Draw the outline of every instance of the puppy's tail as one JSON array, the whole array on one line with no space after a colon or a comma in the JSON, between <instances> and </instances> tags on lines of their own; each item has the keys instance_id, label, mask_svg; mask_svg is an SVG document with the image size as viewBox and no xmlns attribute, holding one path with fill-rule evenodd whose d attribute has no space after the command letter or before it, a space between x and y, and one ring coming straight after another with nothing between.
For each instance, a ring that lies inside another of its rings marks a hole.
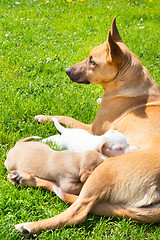
<instances>
[{"instance_id":1,"label":"puppy's tail","mask_svg":"<svg viewBox=\"0 0 160 240\"><path fill-rule=\"evenodd\" d=\"M52 118L52 122L53 121L55 126L60 133L63 133L64 132L66 128L59 124L58 120L56 118Z\"/></svg>"},{"instance_id":2,"label":"puppy's tail","mask_svg":"<svg viewBox=\"0 0 160 240\"><path fill-rule=\"evenodd\" d=\"M29 141L33 140L37 140L42 138L38 136L31 136L33 137L29 137L22 139L21 139L15 143L17 144Z\"/></svg>"}]
</instances>

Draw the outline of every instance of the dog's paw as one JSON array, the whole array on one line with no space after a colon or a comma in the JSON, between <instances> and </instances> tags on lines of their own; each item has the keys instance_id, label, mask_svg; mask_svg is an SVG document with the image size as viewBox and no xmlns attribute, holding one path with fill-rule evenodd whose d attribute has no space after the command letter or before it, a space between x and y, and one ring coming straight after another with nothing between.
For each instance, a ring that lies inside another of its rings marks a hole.
<instances>
[{"instance_id":1,"label":"dog's paw","mask_svg":"<svg viewBox=\"0 0 160 240\"><path fill-rule=\"evenodd\" d=\"M18 224L14 226L16 230L20 232L22 234L27 238L31 236L33 233L30 226L30 225L33 223L30 222L26 223Z\"/></svg>"},{"instance_id":2,"label":"dog's paw","mask_svg":"<svg viewBox=\"0 0 160 240\"><path fill-rule=\"evenodd\" d=\"M10 171L8 175L7 176L10 182L15 185L18 184L20 184L20 180L22 179L22 175L21 177L15 169L14 171Z\"/></svg>"},{"instance_id":3,"label":"dog's paw","mask_svg":"<svg viewBox=\"0 0 160 240\"><path fill-rule=\"evenodd\" d=\"M38 115L34 117L34 120L38 121L38 123L42 123L47 120L46 116L44 115Z\"/></svg>"},{"instance_id":4,"label":"dog's paw","mask_svg":"<svg viewBox=\"0 0 160 240\"><path fill-rule=\"evenodd\" d=\"M8 177L11 183L15 185L17 184L23 186L34 186L36 185L35 178L33 174L26 173L21 171L13 170L15 171L10 171L7 177Z\"/></svg>"},{"instance_id":5,"label":"dog's paw","mask_svg":"<svg viewBox=\"0 0 160 240\"><path fill-rule=\"evenodd\" d=\"M46 143L44 144L48 143L48 140L47 139L43 139L39 142Z\"/></svg>"}]
</instances>

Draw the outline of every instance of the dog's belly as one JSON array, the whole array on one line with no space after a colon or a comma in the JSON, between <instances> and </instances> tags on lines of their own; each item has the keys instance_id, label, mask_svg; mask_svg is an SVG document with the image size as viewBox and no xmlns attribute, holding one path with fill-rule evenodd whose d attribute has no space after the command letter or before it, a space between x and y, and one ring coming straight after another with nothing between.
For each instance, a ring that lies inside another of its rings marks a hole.
<instances>
[{"instance_id":1,"label":"dog's belly","mask_svg":"<svg viewBox=\"0 0 160 240\"><path fill-rule=\"evenodd\" d=\"M124 204L128 206L136 207L140 207L149 206L157 203L160 202L160 193L156 190L157 188L155 185L146 187L141 183L137 182L134 179L134 184L131 183L131 181L128 185L123 183L120 187L118 186L113 189L112 188L112 193L110 196L109 202L110 202L113 204ZM142 186L142 184L143 185L143 189ZM130 183L130 187L129 185Z\"/></svg>"}]
</instances>

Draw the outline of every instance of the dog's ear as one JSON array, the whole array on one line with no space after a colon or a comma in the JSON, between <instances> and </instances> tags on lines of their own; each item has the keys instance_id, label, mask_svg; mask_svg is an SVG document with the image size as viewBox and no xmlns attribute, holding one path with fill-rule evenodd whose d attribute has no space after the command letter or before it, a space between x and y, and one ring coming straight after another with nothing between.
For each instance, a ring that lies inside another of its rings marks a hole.
<instances>
[{"instance_id":1,"label":"dog's ear","mask_svg":"<svg viewBox=\"0 0 160 240\"><path fill-rule=\"evenodd\" d=\"M102 153L102 150L105 144L103 141L102 143L97 146L95 150L100 153Z\"/></svg>"},{"instance_id":2,"label":"dog's ear","mask_svg":"<svg viewBox=\"0 0 160 240\"><path fill-rule=\"evenodd\" d=\"M118 41L122 42L122 40L119 34L116 24L116 17L114 17L114 18L111 25L111 34L112 38L116 41Z\"/></svg>"},{"instance_id":3,"label":"dog's ear","mask_svg":"<svg viewBox=\"0 0 160 240\"><path fill-rule=\"evenodd\" d=\"M111 31L109 30L108 34L107 43L108 47L108 51L106 59L108 62L113 63L117 65L121 65L123 62L123 53L121 49L118 45L113 39L111 35Z\"/></svg>"},{"instance_id":4,"label":"dog's ear","mask_svg":"<svg viewBox=\"0 0 160 240\"><path fill-rule=\"evenodd\" d=\"M110 152L108 147L108 143L105 142L107 141L102 141L100 145L98 146L97 147L95 150L100 153L106 156L106 157L110 157Z\"/></svg>"}]
</instances>

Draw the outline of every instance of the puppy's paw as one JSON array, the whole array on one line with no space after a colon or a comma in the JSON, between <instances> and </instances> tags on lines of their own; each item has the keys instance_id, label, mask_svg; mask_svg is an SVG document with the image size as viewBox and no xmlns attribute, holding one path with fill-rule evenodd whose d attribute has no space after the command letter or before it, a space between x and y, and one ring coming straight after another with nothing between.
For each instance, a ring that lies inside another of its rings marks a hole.
<instances>
[{"instance_id":1,"label":"puppy's paw","mask_svg":"<svg viewBox=\"0 0 160 240\"><path fill-rule=\"evenodd\" d=\"M18 224L14 226L16 230L20 232L22 234L27 238L31 236L33 233L30 226L30 225L33 223L30 222L26 223Z\"/></svg>"},{"instance_id":2,"label":"puppy's paw","mask_svg":"<svg viewBox=\"0 0 160 240\"><path fill-rule=\"evenodd\" d=\"M22 171L19 171L15 170L10 172L9 172L8 176L7 176L12 184L16 185L17 184L23 186L34 186L32 187L36 186L36 182L35 178L33 174L26 173Z\"/></svg>"},{"instance_id":3,"label":"puppy's paw","mask_svg":"<svg viewBox=\"0 0 160 240\"><path fill-rule=\"evenodd\" d=\"M21 177L15 169L14 171L10 171L8 175L7 176L10 182L15 185L18 184L20 184L20 180L22 179L22 175Z\"/></svg>"},{"instance_id":4,"label":"puppy's paw","mask_svg":"<svg viewBox=\"0 0 160 240\"><path fill-rule=\"evenodd\" d=\"M44 138L46 139L42 139L41 142L47 144L45 143L49 143L48 138Z\"/></svg>"}]
</instances>

